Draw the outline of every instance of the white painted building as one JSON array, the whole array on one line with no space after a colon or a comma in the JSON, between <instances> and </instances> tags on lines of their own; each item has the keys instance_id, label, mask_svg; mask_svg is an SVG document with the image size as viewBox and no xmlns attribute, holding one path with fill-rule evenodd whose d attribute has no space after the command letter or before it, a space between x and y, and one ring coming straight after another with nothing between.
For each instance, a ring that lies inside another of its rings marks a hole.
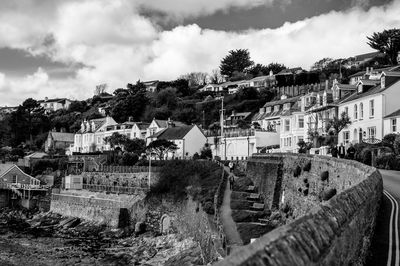
<instances>
[{"instance_id":1,"label":"white painted building","mask_svg":"<svg viewBox=\"0 0 400 266\"><path fill-rule=\"evenodd\" d=\"M141 122L137 122L135 123L134 124L132 128L131 135L132 140L133 139L137 138L140 139L146 139L147 130L150 125L150 123Z\"/></svg>"},{"instance_id":2,"label":"white painted building","mask_svg":"<svg viewBox=\"0 0 400 266\"><path fill-rule=\"evenodd\" d=\"M171 152L166 155L167 158L172 158L185 159L190 158L196 153L200 154L201 149L203 148L207 140L207 139L203 133L197 125L186 126L176 126L170 125L170 127L166 128L151 136L147 138L146 143L148 145L153 141L159 139L164 139L172 142L177 145L177 150Z\"/></svg>"},{"instance_id":3,"label":"white painted building","mask_svg":"<svg viewBox=\"0 0 400 266\"><path fill-rule=\"evenodd\" d=\"M357 91L339 104L339 114L346 111L352 123L339 134L339 143L347 144L350 143L356 143L366 139L382 139L384 135L384 118L385 116L394 112L399 109L400 89L400 72L391 72L382 72L380 80L376 81L366 80L361 80L357 85Z\"/></svg>"},{"instance_id":4,"label":"white painted building","mask_svg":"<svg viewBox=\"0 0 400 266\"><path fill-rule=\"evenodd\" d=\"M108 116L104 118L94 119L88 121L84 120L81 124L80 130L75 134L73 146L70 147L70 154L74 152L85 153L99 151L108 150L104 141L104 137L106 136L107 128L117 125L116 121L111 117Z\"/></svg>"},{"instance_id":5,"label":"white painted building","mask_svg":"<svg viewBox=\"0 0 400 266\"><path fill-rule=\"evenodd\" d=\"M169 126L173 126L180 127L185 126L185 124L177 121L173 121L169 119L168 120L164 120L156 119L154 118L146 130L146 138L147 138L159 132L164 129L168 128Z\"/></svg>"},{"instance_id":6,"label":"white painted building","mask_svg":"<svg viewBox=\"0 0 400 266\"><path fill-rule=\"evenodd\" d=\"M45 98L44 100L39 100L38 102L42 108L44 108L46 112L55 111L63 109L68 109L72 101L66 98L60 98L50 99L46 97Z\"/></svg>"},{"instance_id":7,"label":"white painted building","mask_svg":"<svg viewBox=\"0 0 400 266\"><path fill-rule=\"evenodd\" d=\"M210 146L213 156L217 156L223 160L244 160L253 154L272 147L279 145L279 133L275 132L270 132L258 130L248 129L250 130L239 130L239 128L236 132L232 132L226 133L221 139L221 136L211 136L207 137L207 142Z\"/></svg>"},{"instance_id":8,"label":"white painted building","mask_svg":"<svg viewBox=\"0 0 400 266\"><path fill-rule=\"evenodd\" d=\"M400 132L400 109L399 109L394 112L384 117L384 127L383 132L384 130L384 136L392 133L399 134Z\"/></svg>"}]
</instances>

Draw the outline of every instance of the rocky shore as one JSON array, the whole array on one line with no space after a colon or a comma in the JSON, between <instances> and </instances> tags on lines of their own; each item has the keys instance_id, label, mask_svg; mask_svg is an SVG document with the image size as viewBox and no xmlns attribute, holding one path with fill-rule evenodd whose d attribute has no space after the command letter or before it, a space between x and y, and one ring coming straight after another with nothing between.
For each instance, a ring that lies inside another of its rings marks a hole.
<instances>
[{"instance_id":1,"label":"rocky shore","mask_svg":"<svg viewBox=\"0 0 400 266\"><path fill-rule=\"evenodd\" d=\"M195 241L190 238L185 238L179 234L162 235L151 230L146 231L144 227L138 228L110 229L100 225L81 220L77 218L62 217L61 215L50 213L30 212L23 210L1 209L0 214L0 265L125 265L202 265L202 258L200 249Z\"/></svg>"}]
</instances>

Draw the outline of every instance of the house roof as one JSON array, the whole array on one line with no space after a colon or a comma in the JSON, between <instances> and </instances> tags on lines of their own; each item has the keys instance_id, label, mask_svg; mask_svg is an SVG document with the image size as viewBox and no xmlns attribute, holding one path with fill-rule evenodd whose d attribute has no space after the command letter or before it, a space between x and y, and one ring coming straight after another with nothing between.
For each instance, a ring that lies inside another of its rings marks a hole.
<instances>
[{"instance_id":1,"label":"house roof","mask_svg":"<svg viewBox=\"0 0 400 266\"><path fill-rule=\"evenodd\" d=\"M187 134L194 126L195 125L190 125L192 126L188 126L170 127L165 129L157 133L150 137L151 138L164 139L168 140L172 140L183 139Z\"/></svg>"},{"instance_id":2,"label":"house roof","mask_svg":"<svg viewBox=\"0 0 400 266\"><path fill-rule=\"evenodd\" d=\"M375 80L363 79L358 82L362 83L363 85L370 86L375 86L380 83L380 80Z\"/></svg>"},{"instance_id":3,"label":"house roof","mask_svg":"<svg viewBox=\"0 0 400 266\"><path fill-rule=\"evenodd\" d=\"M273 79L274 78L273 76L265 75L264 76L260 76L252 78L251 81L257 81L269 79Z\"/></svg>"},{"instance_id":4,"label":"house roof","mask_svg":"<svg viewBox=\"0 0 400 266\"><path fill-rule=\"evenodd\" d=\"M230 115L229 117L238 116L249 117L247 116L251 115L251 112L241 112L239 113L235 113Z\"/></svg>"},{"instance_id":5,"label":"house roof","mask_svg":"<svg viewBox=\"0 0 400 266\"><path fill-rule=\"evenodd\" d=\"M276 101L268 102L262 107L265 107L279 105L285 104L286 103L290 103L298 101L300 98L300 96L295 96L297 97L293 97L289 98Z\"/></svg>"},{"instance_id":6,"label":"house roof","mask_svg":"<svg viewBox=\"0 0 400 266\"><path fill-rule=\"evenodd\" d=\"M102 117L104 118L102 118L93 119L88 121L87 121L90 125L93 121L95 125L95 127L94 131L98 130L106 121L106 117ZM84 130L86 131L82 131L81 129L76 133L81 133L92 132L91 130L87 129Z\"/></svg>"},{"instance_id":7,"label":"house roof","mask_svg":"<svg viewBox=\"0 0 400 266\"><path fill-rule=\"evenodd\" d=\"M148 128L150 124L150 123L149 123L140 122L136 123L137 127L141 130L144 130Z\"/></svg>"},{"instance_id":8,"label":"house roof","mask_svg":"<svg viewBox=\"0 0 400 266\"><path fill-rule=\"evenodd\" d=\"M54 99L40 100L39 99L38 103L42 103L46 102L46 103L50 102L65 103L65 101L68 101L66 100L70 101L69 99L65 98L52 98Z\"/></svg>"},{"instance_id":9,"label":"house roof","mask_svg":"<svg viewBox=\"0 0 400 266\"><path fill-rule=\"evenodd\" d=\"M384 71L384 74L387 76L400 77L400 71Z\"/></svg>"},{"instance_id":10,"label":"house roof","mask_svg":"<svg viewBox=\"0 0 400 266\"><path fill-rule=\"evenodd\" d=\"M35 152L33 153L28 155L23 158L39 159L49 156L48 155L47 153L39 152Z\"/></svg>"},{"instance_id":11,"label":"house roof","mask_svg":"<svg viewBox=\"0 0 400 266\"><path fill-rule=\"evenodd\" d=\"M71 133L53 132L49 132L54 141L67 142L74 142L74 135L76 134Z\"/></svg>"},{"instance_id":12,"label":"house roof","mask_svg":"<svg viewBox=\"0 0 400 266\"><path fill-rule=\"evenodd\" d=\"M392 67L394 66L392 66L388 67L375 69L371 70L375 72L392 71L395 71L399 69L400 69L400 67L398 66ZM360 71L354 74L349 76L349 78L357 76L362 76L366 74L366 73L365 69L364 71Z\"/></svg>"},{"instance_id":13,"label":"house roof","mask_svg":"<svg viewBox=\"0 0 400 266\"><path fill-rule=\"evenodd\" d=\"M153 81L149 81L141 82L146 86L150 86L155 84L159 82L159 80L151 80Z\"/></svg>"},{"instance_id":14,"label":"house roof","mask_svg":"<svg viewBox=\"0 0 400 266\"><path fill-rule=\"evenodd\" d=\"M380 83L377 85L366 91L362 93L355 92L348 97L341 101L340 102L340 103L344 103L348 102L364 97L382 92L389 88L391 86L399 81L399 79L395 79L387 81L386 80L385 88L381 88L381 84Z\"/></svg>"},{"instance_id":15,"label":"house roof","mask_svg":"<svg viewBox=\"0 0 400 266\"><path fill-rule=\"evenodd\" d=\"M399 109L394 112L384 117L385 118L389 118L396 117L400 116L400 109Z\"/></svg>"},{"instance_id":16,"label":"house roof","mask_svg":"<svg viewBox=\"0 0 400 266\"><path fill-rule=\"evenodd\" d=\"M1 177L12 168L16 165L8 163L7 163L5 164L0 164L0 177Z\"/></svg>"},{"instance_id":17,"label":"house roof","mask_svg":"<svg viewBox=\"0 0 400 266\"><path fill-rule=\"evenodd\" d=\"M16 165L15 164L11 164L7 163L5 164L0 164L0 178L2 177L10 171L11 169L16 168L23 174L28 177L32 179L39 180L31 176L26 173Z\"/></svg>"},{"instance_id":18,"label":"house roof","mask_svg":"<svg viewBox=\"0 0 400 266\"><path fill-rule=\"evenodd\" d=\"M348 90L356 90L357 88L357 86L356 85L342 84L339 83L335 85L337 86L341 89Z\"/></svg>"},{"instance_id":19,"label":"house roof","mask_svg":"<svg viewBox=\"0 0 400 266\"><path fill-rule=\"evenodd\" d=\"M300 67L295 67L297 68L284 69L280 71L280 72L275 75L278 75L291 74L304 70Z\"/></svg>"},{"instance_id":20,"label":"house roof","mask_svg":"<svg viewBox=\"0 0 400 266\"><path fill-rule=\"evenodd\" d=\"M169 121L167 120L163 120L155 119L155 121L160 128L166 128L168 127L168 123ZM177 121L170 121L171 122L177 127L185 126L185 124L181 122Z\"/></svg>"}]
</instances>

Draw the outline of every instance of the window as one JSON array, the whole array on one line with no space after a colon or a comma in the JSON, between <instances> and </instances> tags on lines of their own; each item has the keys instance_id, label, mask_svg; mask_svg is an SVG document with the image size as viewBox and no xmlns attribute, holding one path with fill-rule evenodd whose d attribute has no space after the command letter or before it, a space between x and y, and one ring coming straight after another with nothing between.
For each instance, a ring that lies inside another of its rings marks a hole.
<instances>
[{"instance_id":1,"label":"window","mask_svg":"<svg viewBox=\"0 0 400 266\"><path fill-rule=\"evenodd\" d=\"M356 103L354 106L354 119L358 119L358 109Z\"/></svg>"},{"instance_id":2,"label":"window","mask_svg":"<svg viewBox=\"0 0 400 266\"><path fill-rule=\"evenodd\" d=\"M283 109L285 110L289 110L290 108L290 103L286 103L285 105L284 103Z\"/></svg>"},{"instance_id":3,"label":"window","mask_svg":"<svg viewBox=\"0 0 400 266\"><path fill-rule=\"evenodd\" d=\"M369 103L369 117L372 118L374 117L374 100L370 100Z\"/></svg>"},{"instance_id":4,"label":"window","mask_svg":"<svg viewBox=\"0 0 400 266\"><path fill-rule=\"evenodd\" d=\"M285 127L284 126L285 131L290 131L290 120L289 119L285 119L284 121L284 125Z\"/></svg>"},{"instance_id":5,"label":"window","mask_svg":"<svg viewBox=\"0 0 400 266\"><path fill-rule=\"evenodd\" d=\"M271 107L267 107L266 109L266 113L270 113L271 111Z\"/></svg>"},{"instance_id":6,"label":"window","mask_svg":"<svg viewBox=\"0 0 400 266\"><path fill-rule=\"evenodd\" d=\"M392 132L397 132L397 119L395 118L393 119L391 119L391 126Z\"/></svg>"},{"instance_id":7,"label":"window","mask_svg":"<svg viewBox=\"0 0 400 266\"><path fill-rule=\"evenodd\" d=\"M363 103L360 103L360 118L358 119L362 120L363 118L363 113L364 115L363 110Z\"/></svg>"},{"instance_id":8,"label":"window","mask_svg":"<svg viewBox=\"0 0 400 266\"><path fill-rule=\"evenodd\" d=\"M349 141L350 132L348 131L344 131L343 134L343 140L344 144L348 144L350 140Z\"/></svg>"},{"instance_id":9,"label":"window","mask_svg":"<svg viewBox=\"0 0 400 266\"><path fill-rule=\"evenodd\" d=\"M304 117L303 116L299 116L298 119L298 127L300 128L304 128Z\"/></svg>"},{"instance_id":10,"label":"window","mask_svg":"<svg viewBox=\"0 0 400 266\"><path fill-rule=\"evenodd\" d=\"M376 127L369 127L368 130L368 138L375 139L376 137Z\"/></svg>"},{"instance_id":11,"label":"window","mask_svg":"<svg viewBox=\"0 0 400 266\"><path fill-rule=\"evenodd\" d=\"M13 175L12 178L12 183L15 184L16 184L18 180L17 175Z\"/></svg>"},{"instance_id":12,"label":"window","mask_svg":"<svg viewBox=\"0 0 400 266\"><path fill-rule=\"evenodd\" d=\"M345 106L344 111L346 114L347 116L348 114L348 107L346 107Z\"/></svg>"},{"instance_id":13,"label":"window","mask_svg":"<svg viewBox=\"0 0 400 266\"><path fill-rule=\"evenodd\" d=\"M274 106L274 112L280 111L279 110L279 105L275 105L277 106Z\"/></svg>"}]
</instances>

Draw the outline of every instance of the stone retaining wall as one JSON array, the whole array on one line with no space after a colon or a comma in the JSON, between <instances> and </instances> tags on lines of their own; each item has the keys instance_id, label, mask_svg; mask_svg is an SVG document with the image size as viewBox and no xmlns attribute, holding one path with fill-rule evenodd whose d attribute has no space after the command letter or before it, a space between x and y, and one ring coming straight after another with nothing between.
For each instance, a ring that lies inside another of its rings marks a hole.
<instances>
[{"instance_id":1,"label":"stone retaining wall","mask_svg":"<svg viewBox=\"0 0 400 266\"><path fill-rule=\"evenodd\" d=\"M217 265L363 265L376 222L376 217L381 200L383 187L381 175L376 169L357 162L328 157L293 154L272 154L264 155L258 154L250 158L247 164L247 174L260 189L265 199L266 208L276 209L288 208L289 223L278 228L263 236L250 245L241 248Z\"/></svg>"}]
</instances>

